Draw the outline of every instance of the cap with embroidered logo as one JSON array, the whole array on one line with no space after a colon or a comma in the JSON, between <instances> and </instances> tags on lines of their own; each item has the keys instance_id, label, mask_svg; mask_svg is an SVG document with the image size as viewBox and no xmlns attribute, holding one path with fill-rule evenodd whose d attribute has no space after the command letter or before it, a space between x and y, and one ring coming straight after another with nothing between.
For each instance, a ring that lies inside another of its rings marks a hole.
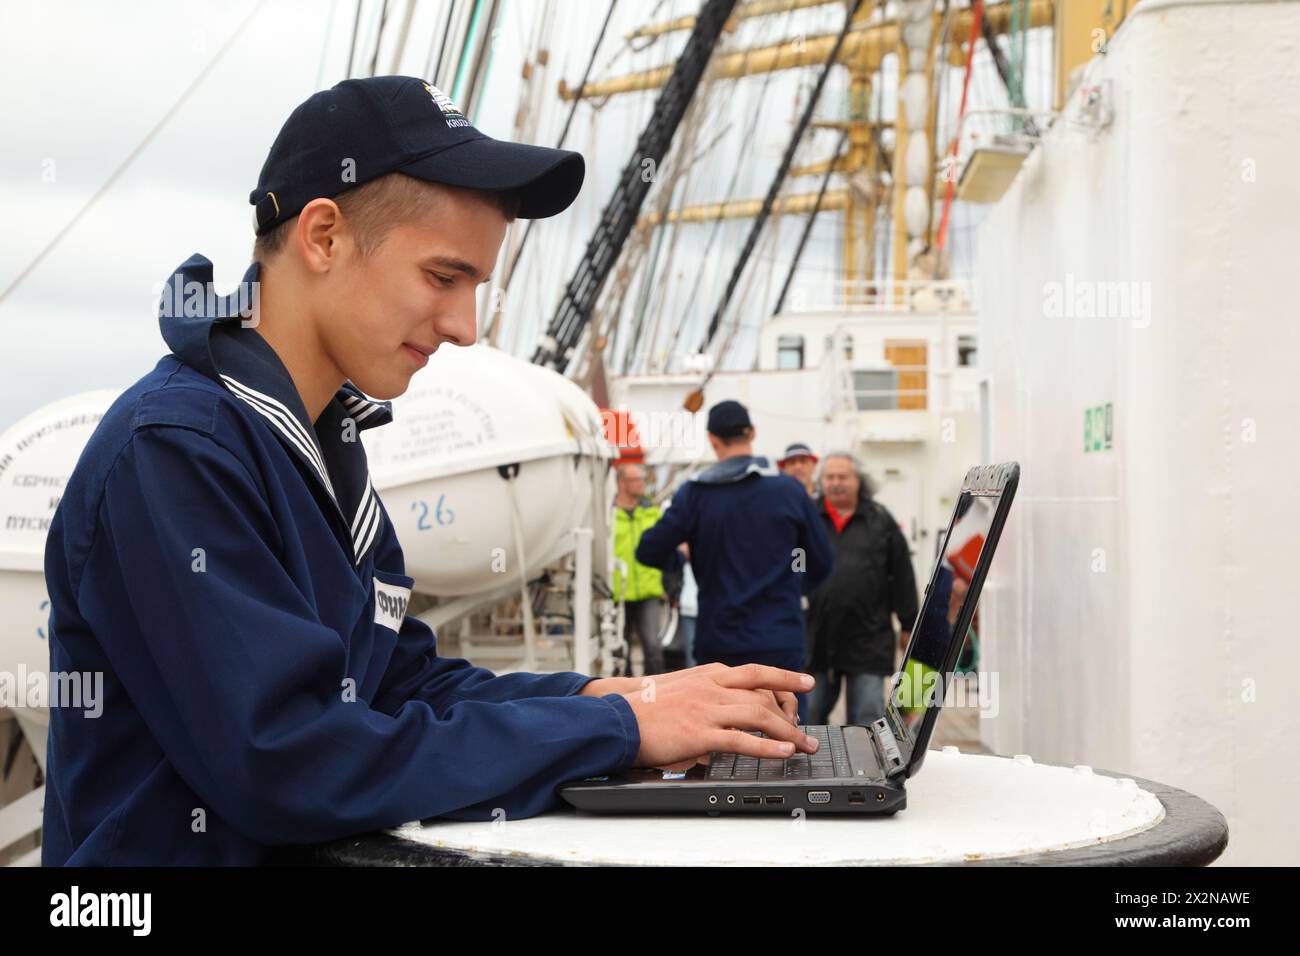
<instances>
[{"instance_id":1,"label":"cap with embroidered logo","mask_svg":"<svg viewBox=\"0 0 1300 956\"><path fill-rule=\"evenodd\" d=\"M255 233L260 236L298 214L311 199L334 196L386 174L400 172L428 182L473 189L513 193L519 198L518 218L545 218L562 212L577 197L585 175L584 159L577 152L492 139L474 128L445 93L420 78L395 75L348 79L310 97L290 114L273 143L249 200L254 207Z\"/></svg>"}]
</instances>

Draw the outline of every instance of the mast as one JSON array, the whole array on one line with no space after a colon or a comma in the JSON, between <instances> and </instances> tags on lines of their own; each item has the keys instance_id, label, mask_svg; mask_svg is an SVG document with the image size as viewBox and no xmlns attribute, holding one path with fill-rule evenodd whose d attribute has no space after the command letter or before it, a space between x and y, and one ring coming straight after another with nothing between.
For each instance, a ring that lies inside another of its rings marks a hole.
<instances>
[{"instance_id":1,"label":"mast","mask_svg":"<svg viewBox=\"0 0 1300 956\"><path fill-rule=\"evenodd\" d=\"M634 225L653 178L644 175L648 162L655 169L663 159L710 60L714 48L736 0L707 0L688 42L666 82L649 121L630 158L586 250L564 292L556 313L532 356L532 361L562 371L568 364L589 321L598 295Z\"/></svg>"},{"instance_id":2,"label":"mast","mask_svg":"<svg viewBox=\"0 0 1300 956\"><path fill-rule=\"evenodd\" d=\"M973 12L970 8L950 9L947 18L935 11L935 0L900 0L900 19L874 20L871 7L861 7L833 62L843 65L850 74L850 109L846 121L817 121L816 127L848 130L847 149L831 160L789 170L790 177L823 176L828 168L845 176L848 186L817 191L780 195L770 208L782 214L838 211L844 214L841 273L849 288L873 277L876 210L890 202L893 277L907 278L910 261L926 248L930 228L933 187L933 79L939 55L937 41L945 27L954 57L962 56L961 47L973 40ZM824 65L836 45L837 34L823 34L792 42L766 45L718 56L712 70L717 79L732 79L764 72ZM885 148L880 134L891 124L871 120L867 106L884 57L892 52L900 58L898 121L893 151ZM990 35L1005 34L1012 28L1015 9L1028 9L1024 21L1030 27L1052 26L1062 4L1047 0L1006 0L988 5L983 12L983 31ZM560 89L562 99L609 97L661 87L670 71L664 67ZM645 217L638 225L757 217L766 207L761 199L742 200L686 206L661 218ZM739 7L734 16L756 16L827 4L808 0L763 0ZM636 36L652 36L684 28L690 17L636 30Z\"/></svg>"}]
</instances>

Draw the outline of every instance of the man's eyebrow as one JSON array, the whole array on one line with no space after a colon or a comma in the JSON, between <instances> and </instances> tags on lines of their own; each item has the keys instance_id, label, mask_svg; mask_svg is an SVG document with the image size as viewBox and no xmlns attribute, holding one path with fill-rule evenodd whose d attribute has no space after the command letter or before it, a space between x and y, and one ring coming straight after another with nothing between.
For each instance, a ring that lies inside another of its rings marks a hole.
<instances>
[{"instance_id":1,"label":"man's eyebrow","mask_svg":"<svg viewBox=\"0 0 1300 956\"><path fill-rule=\"evenodd\" d=\"M492 275L482 276L479 270L471 264L463 260L452 257L435 256L426 261L430 263L460 272L481 283L485 283L491 280Z\"/></svg>"}]
</instances>

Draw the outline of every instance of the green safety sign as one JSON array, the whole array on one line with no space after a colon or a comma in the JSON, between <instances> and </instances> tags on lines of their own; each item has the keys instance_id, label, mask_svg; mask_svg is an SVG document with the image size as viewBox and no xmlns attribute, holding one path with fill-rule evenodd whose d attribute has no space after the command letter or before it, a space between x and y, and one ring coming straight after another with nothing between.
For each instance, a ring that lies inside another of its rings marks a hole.
<instances>
[{"instance_id":1,"label":"green safety sign","mask_svg":"<svg viewBox=\"0 0 1300 956\"><path fill-rule=\"evenodd\" d=\"M1113 438L1113 403L1108 402L1104 405L1086 409L1084 423L1084 453L1111 450Z\"/></svg>"}]
</instances>

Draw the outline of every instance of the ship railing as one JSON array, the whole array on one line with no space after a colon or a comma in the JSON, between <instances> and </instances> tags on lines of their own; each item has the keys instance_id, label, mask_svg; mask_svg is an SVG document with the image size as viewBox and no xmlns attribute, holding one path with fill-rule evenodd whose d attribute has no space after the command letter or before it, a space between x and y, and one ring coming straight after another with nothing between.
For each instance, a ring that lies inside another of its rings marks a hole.
<instances>
[{"instance_id":1,"label":"ship railing","mask_svg":"<svg viewBox=\"0 0 1300 956\"><path fill-rule=\"evenodd\" d=\"M973 308L974 292L971 279L858 279L854 280L838 280L815 287L796 287L788 298L783 313L799 313L829 311L869 312L874 311L965 311Z\"/></svg>"}]
</instances>

